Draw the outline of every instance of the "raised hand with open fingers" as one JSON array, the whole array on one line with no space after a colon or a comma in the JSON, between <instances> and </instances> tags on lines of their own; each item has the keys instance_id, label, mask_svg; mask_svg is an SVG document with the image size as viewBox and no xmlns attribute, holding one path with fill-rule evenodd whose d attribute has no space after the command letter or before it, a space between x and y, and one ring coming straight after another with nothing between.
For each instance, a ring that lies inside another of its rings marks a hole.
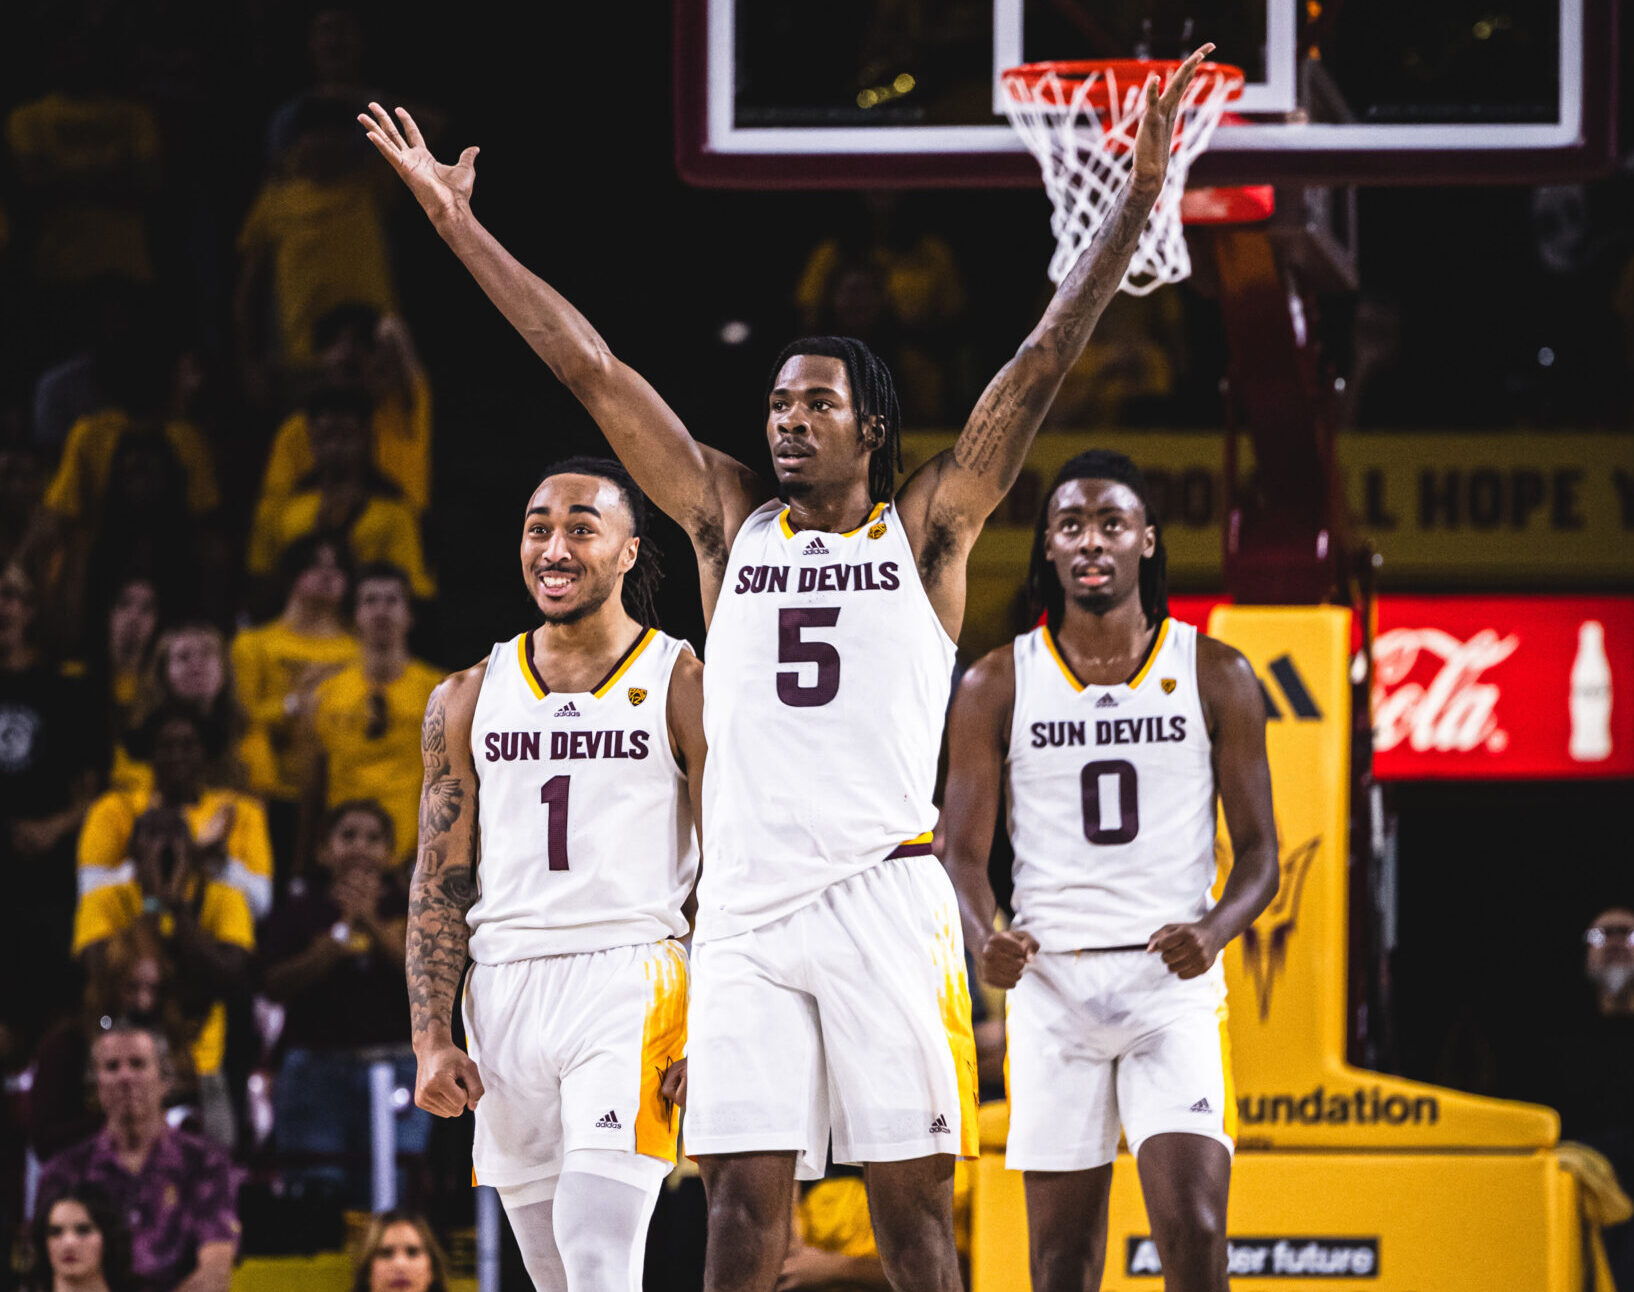
<instances>
[{"instance_id":1,"label":"raised hand with open fingers","mask_svg":"<svg viewBox=\"0 0 1634 1292\"><path fill-rule=\"evenodd\" d=\"M366 129L368 139L386 159L433 221L462 205L469 206L475 179L475 161L480 149L474 146L466 148L453 166L438 162L429 151L418 127L407 110L400 107L395 109L397 121L379 103L371 102L367 113L360 113L357 119Z\"/></svg>"},{"instance_id":2,"label":"raised hand with open fingers","mask_svg":"<svg viewBox=\"0 0 1634 1292\"><path fill-rule=\"evenodd\" d=\"M1137 136L1133 169L1133 182L1162 186L1174 142L1175 125L1181 103L1198 68L1216 46L1206 43L1194 52L1174 71L1160 91L1159 78L1154 75L1149 78L1144 89L1146 105Z\"/></svg>"}]
</instances>

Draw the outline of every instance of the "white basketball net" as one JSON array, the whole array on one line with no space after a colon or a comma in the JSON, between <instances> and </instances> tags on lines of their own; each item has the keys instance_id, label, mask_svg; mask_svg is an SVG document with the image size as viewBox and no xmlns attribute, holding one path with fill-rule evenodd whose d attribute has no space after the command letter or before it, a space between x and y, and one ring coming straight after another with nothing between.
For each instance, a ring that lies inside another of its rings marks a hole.
<instances>
[{"instance_id":1,"label":"white basketball net","mask_svg":"<svg viewBox=\"0 0 1634 1292\"><path fill-rule=\"evenodd\" d=\"M1114 70L1106 69L1082 78L1048 72L1036 77L1007 72L1002 76L1007 110L1012 125L1041 165L1045 186L1053 205L1052 228L1058 243L1048 269L1051 281L1059 284L1085 249L1129 179L1139 125L1145 109L1144 80L1120 83ZM1179 210L1191 162L1207 145L1229 99L1242 83L1242 77L1198 74L1187 88L1178 111L1179 134L1164 183L1120 288L1141 296L1162 284L1187 278L1191 270ZM1105 120L1089 99L1093 86L1104 81L1108 109Z\"/></svg>"}]
</instances>

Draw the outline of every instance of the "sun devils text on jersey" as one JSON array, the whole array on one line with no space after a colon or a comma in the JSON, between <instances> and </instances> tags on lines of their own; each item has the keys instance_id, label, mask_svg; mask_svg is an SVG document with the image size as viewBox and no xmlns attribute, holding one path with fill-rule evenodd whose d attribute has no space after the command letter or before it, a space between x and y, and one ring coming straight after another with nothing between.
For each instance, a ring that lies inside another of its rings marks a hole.
<instances>
[{"instance_id":1,"label":"sun devils text on jersey","mask_svg":"<svg viewBox=\"0 0 1634 1292\"><path fill-rule=\"evenodd\" d=\"M675 661L687 644L648 628L597 687L581 693L549 692L533 668L529 633L494 646L472 720L472 750L479 786L478 898L468 913L471 957L482 965L653 942L688 932L680 911L697 875L698 856L685 781L671 748L667 719L668 692Z\"/></svg>"},{"instance_id":2,"label":"sun devils text on jersey","mask_svg":"<svg viewBox=\"0 0 1634 1292\"><path fill-rule=\"evenodd\" d=\"M1073 676L1045 626L1015 639L1015 694L1006 767L1009 826L1014 852L1016 927L1029 932L1046 952L1141 946L1164 924L1195 921L1208 911L1215 874L1215 788L1209 739L1197 681L1197 631L1190 625L1166 618L1143 669L1126 684L1086 685Z\"/></svg>"}]
</instances>

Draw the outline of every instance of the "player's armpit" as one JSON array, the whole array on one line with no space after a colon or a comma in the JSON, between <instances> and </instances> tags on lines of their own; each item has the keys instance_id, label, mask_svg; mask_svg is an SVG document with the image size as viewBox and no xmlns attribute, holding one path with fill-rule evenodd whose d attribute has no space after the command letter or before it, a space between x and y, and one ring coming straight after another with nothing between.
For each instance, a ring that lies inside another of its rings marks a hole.
<instances>
[{"instance_id":1,"label":"player's armpit","mask_svg":"<svg viewBox=\"0 0 1634 1292\"><path fill-rule=\"evenodd\" d=\"M417 858L411 882L405 956L413 1036L416 1046L445 1043L450 1034L455 992L466 962L469 931L465 916L475 899L476 776L470 750L471 721L486 664L446 679L430 696L422 730L423 779Z\"/></svg>"},{"instance_id":2,"label":"player's armpit","mask_svg":"<svg viewBox=\"0 0 1634 1292\"><path fill-rule=\"evenodd\" d=\"M1014 644L1006 644L979 660L962 678L950 712L948 724L948 773L943 796L943 859L958 894L966 944L979 955L992 936L996 905L988 875L988 864L997 817L1003 765L1015 692Z\"/></svg>"}]
</instances>

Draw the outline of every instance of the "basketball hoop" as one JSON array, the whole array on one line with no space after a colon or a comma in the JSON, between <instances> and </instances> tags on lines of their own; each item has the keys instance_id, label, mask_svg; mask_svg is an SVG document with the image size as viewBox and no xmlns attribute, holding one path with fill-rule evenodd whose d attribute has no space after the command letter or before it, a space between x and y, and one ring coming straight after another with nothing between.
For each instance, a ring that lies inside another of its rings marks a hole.
<instances>
[{"instance_id":1,"label":"basketball hoop","mask_svg":"<svg viewBox=\"0 0 1634 1292\"><path fill-rule=\"evenodd\" d=\"M1182 64L1177 60L1127 60L1035 62L1006 70L1001 77L1007 113L1015 130L1040 164L1053 209L1051 226L1058 243L1049 267L1050 280L1059 284L1087 246L1131 176L1138 127L1145 110L1144 86L1153 73L1163 82ZM1181 202L1191 161L1206 147L1229 101L1240 96L1245 79L1241 68L1206 61L1199 66L1180 103L1168 174L1120 287L1137 296L1190 275L1190 262L1182 230Z\"/></svg>"}]
</instances>

